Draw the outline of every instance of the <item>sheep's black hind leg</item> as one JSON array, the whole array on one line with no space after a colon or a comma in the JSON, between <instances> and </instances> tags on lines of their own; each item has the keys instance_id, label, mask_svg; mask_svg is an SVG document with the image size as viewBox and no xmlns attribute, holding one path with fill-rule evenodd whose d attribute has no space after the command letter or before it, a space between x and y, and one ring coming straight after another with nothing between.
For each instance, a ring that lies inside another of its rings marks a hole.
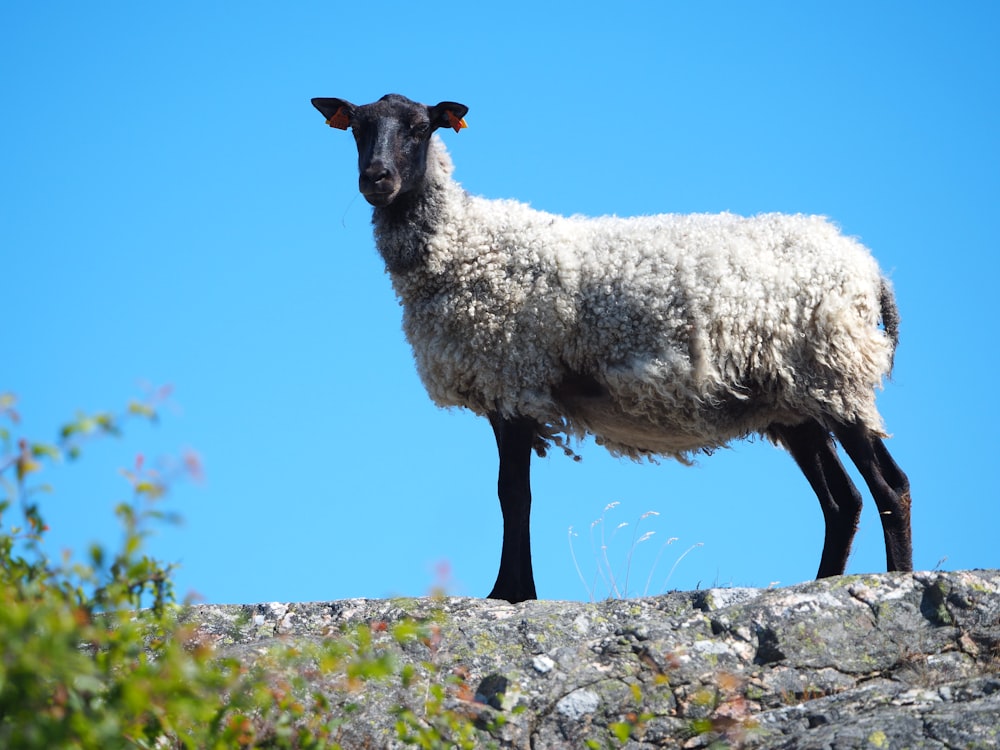
<instances>
[{"instance_id":1,"label":"sheep's black hind leg","mask_svg":"<svg viewBox=\"0 0 1000 750\"><path fill-rule=\"evenodd\" d=\"M911 502L909 480L892 458L881 439L872 434L863 424L835 425L836 436L864 478L878 507L882 523L886 547L887 569L891 571L912 571Z\"/></svg>"},{"instance_id":2,"label":"sheep's black hind leg","mask_svg":"<svg viewBox=\"0 0 1000 750\"><path fill-rule=\"evenodd\" d=\"M862 506L861 495L850 479L838 457L833 439L829 431L814 419L796 426L772 425L771 431L789 451L807 479L819 500L825 519L825 540L817 578L844 574Z\"/></svg>"},{"instance_id":3,"label":"sheep's black hind leg","mask_svg":"<svg viewBox=\"0 0 1000 750\"><path fill-rule=\"evenodd\" d=\"M504 522L503 541L499 573L489 598L506 600L514 603L536 598L530 551L530 459L536 435L536 425L533 420L522 418L504 419L496 415L489 415L496 438L499 455L498 493Z\"/></svg>"}]
</instances>

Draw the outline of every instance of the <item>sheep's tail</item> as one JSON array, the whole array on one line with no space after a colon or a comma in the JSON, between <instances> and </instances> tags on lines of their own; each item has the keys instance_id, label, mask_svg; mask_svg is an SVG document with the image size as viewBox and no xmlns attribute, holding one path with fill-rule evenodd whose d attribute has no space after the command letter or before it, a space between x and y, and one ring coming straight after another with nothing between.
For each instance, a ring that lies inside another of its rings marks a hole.
<instances>
[{"instance_id":1,"label":"sheep's tail","mask_svg":"<svg viewBox=\"0 0 1000 750\"><path fill-rule=\"evenodd\" d=\"M899 329L900 317L894 294L891 286L887 280L883 278L881 282L880 297L880 315L883 328L890 341L891 347L889 374L891 375L894 364L895 353L899 339Z\"/></svg>"}]
</instances>

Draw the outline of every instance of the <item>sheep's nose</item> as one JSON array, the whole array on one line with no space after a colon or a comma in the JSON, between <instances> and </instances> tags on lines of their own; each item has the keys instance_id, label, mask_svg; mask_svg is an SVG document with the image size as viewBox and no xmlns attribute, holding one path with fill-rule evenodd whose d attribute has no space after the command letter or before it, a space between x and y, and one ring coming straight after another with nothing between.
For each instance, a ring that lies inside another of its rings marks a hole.
<instances>
[{"instance_id":1,"label":"sheep's nose","mask_svg":"<svg viewBox=\"0 0 1000 750\"><path fill-rule=\"evenodd\" d=\"M382 181L390 178L391 174L389 169L383 163L376 163L368 167L364 173L365 178L373 184L377 184Z\"/></svg>"}]
</instances>

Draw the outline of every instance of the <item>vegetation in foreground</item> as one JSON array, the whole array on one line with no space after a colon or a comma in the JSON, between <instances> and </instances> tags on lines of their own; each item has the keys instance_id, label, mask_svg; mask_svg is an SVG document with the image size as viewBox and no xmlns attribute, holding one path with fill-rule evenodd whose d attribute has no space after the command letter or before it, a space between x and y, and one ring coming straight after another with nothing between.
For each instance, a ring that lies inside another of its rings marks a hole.
<instances>
[{"instance_id":1,"label":"vegetation in foreground","mask_svg":"<svg viewBox=\"0 0 1000 750\"><path fill-rule=\"evenodd\" d=\"M81 414L61 428L52 443L35 442L17 435L20 421L14 396L0 395L0 747L18 750L149 748L153 750L245 748L325 749L342 747L369 681L379 681L391 690L395 701L393 733L400 743L418 748L492 748L507 716L526 710L522 704L500 713L477 703L463 669L448 670L438 662L439 624L434 621L373 622L336 633L316 644L274 647L250 666L222 655L180 619L171 578L172 567L147 555L143 546L152 526L172 519L161 507L172 484L202 472L196 456L188 455L162 469L152 468L140 454L123 474L131 498L114 509L123 533L120 549L110 551L94 544L81 562L67 552L54 561L46 551L47 524L39 500L52 489L43 482L51 463L79 460L89 440L120 436L129 420L157 420L157 408L168 393L162 390L145 400L132 402L120 413ZM586 746L619 748L637 735L650 716L630 710ZM726 735L713 724L691 727L691 734ZM397 656L402 650L421 657L403 664ZM642 693L633 695L636 706L642 706ZM620 595L628 591L627 576Z\"/></svg>"}]
</instances>

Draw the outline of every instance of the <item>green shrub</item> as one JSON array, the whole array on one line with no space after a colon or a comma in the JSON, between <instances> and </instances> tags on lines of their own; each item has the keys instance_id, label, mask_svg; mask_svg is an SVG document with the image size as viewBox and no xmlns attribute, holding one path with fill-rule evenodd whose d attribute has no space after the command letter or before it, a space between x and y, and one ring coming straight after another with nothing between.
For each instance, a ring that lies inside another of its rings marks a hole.
<instances>
[{"instance_id":1,"label":"green shrub","mask_svg":"<svg viewBox=\"0 0 1000 750\"><path fill-rule=\"evenodd\" d=\"M94 545L86 562L75 562L67 555L55 563L44 550L47 528L37 499L46 486L36 483L49 462L78 459L88 438L118 434L129 418L156 419L156 399L131 403L123 414L81 415L60 429L55 443L32 442L12 435L19 421L13 396L0 396L0 723L0 747L13 749L126 748L327 747L318 731L306 739L281 730L274 713L289 714L286 707L233 661L221 659L176 623L176 608L169 567L142 553L143 542L149 524L166 518L158 506L175 478L145 467L141 455L131 470L122 472L132 487L132 500L114 511L124 531L122 547L112 554ZM197 472L196 461L190 456L180 465L185 473ZM8 523L19 512L20 523Z\"/></svg>"},{"instance_id":2,"label":"green shrub","mask_svg":"<svg viewBox=\"0 0 1000 750\"><path fill-rule=\"evenodd\" d=\"M423 748L477 746L472 717L445 707L446 696L472 698L463 678L441 674L434 662L437 626L406 619L390 627L383 623L349 629L318 644L273 648L248 666L222 656L200 640L195 629L180 623L169 567L143 553L143 543L151 525L171 518L159 508L173 481L201 471L194 456L185 457L175 472L149 470L141 455L124 475L132 490L132 499L114 510L124 532L120 550L110 552L96 544L82 563L66 555L53 562L44 549L47 528L37 499L50 488L39 482L50 462L78 459L88 439L119 435L129 419L155 420L162 391L147 401L130 403L122 414L81 415L60 429L55 443L34 442L13 435L19 423L14 397L0 393L0 704L0 749L20 750L147 748L156 750L218 748L282 748L312 750L341 747L337 741L355 708L350 695L370 681L397 681L405 698L395 711L397 739ZM397 664L398 648L423 643L431 657L417 668Z\"/></svg>"},{"instance_id":3,"label":"green shrub","mask_svg":"<svg viewBox=\"0 0 1000 750\"><path fill-rule=\"evenodd\" d=\"M168 569L141 554L142 525L155 511L150 506L165 490L150 474L133 473L134 505L120 505L116 512L126 531L123 546L108 565L106 551L95 545L86 564L72 563L68 556L55 565L45 553L44 540L47 528L36 500L43 487L31 485L48 461L79 457L82 440L94 434L117 434L119 421L107 414L79 417L62 428L56 445L13 439L7 425L18 425L13 397L0 397L3 448L0 466L0 640L4 646L0 663L0 747L35 748L144 746L175 727L181 736L190 732L182 724L207 718L199 693L219 686L223 673L204 674L205 680L181 681L178 673L197 661L199 655L176 648L169 634L168 604L172 599ZM132 613L150 592L153 606L148 612ZM23 524L6 524L16 507L22 512Z\"/></svg>"}]
</instances>

